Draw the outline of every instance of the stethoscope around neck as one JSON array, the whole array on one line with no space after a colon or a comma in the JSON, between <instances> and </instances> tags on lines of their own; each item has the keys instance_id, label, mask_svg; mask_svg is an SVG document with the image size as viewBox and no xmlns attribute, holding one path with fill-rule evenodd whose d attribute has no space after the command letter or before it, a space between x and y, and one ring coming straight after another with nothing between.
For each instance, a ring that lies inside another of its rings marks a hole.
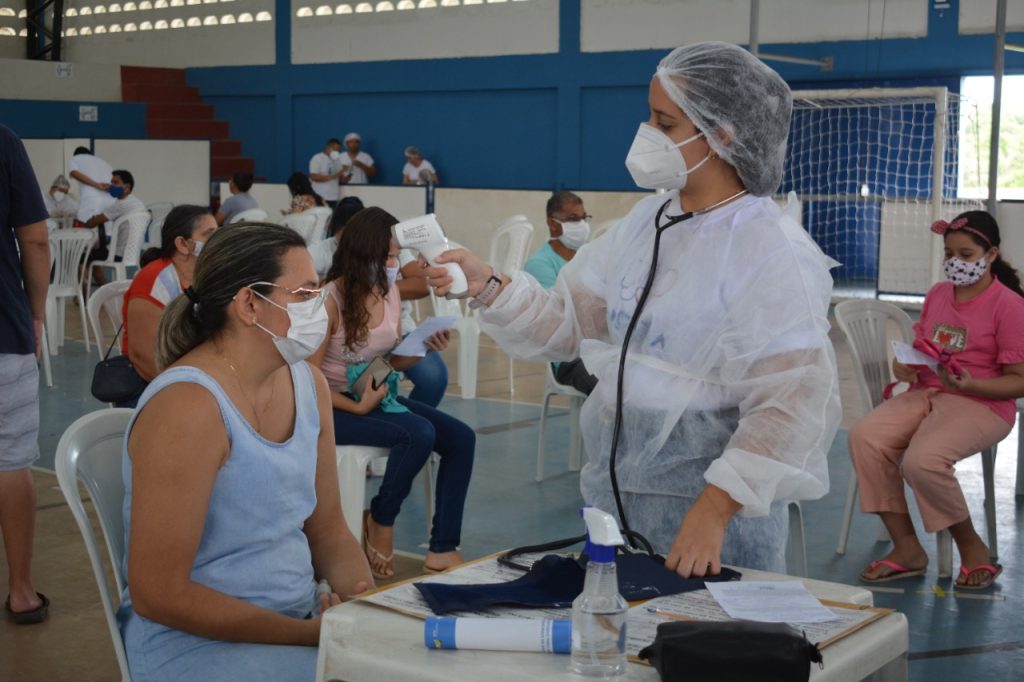
<instances>
[{"instance_id":1,"label":"stethoscope around neck","mask_svg":"<svg viewBox=\"0 0 1024 682\"><path fill-rule=\"evenodd\" d=\"M629 526L622 501L616 471L616 462L623 417L624 373L630 342L653 286L658 266L661 238L669 228L698 216L703 215L746 194L745 189L705 208L695 211L688 211L676 216L670 216L666 222L662 223L666 211L673 199L666 200L659 209L654 219L655 237L652 253L652 259L646 280L624 335L618 363L614 422L609 462L609 473L616 507L624 534L633 548L637 547L634 537L636 533Z\"/></svg>"}]
</instances>

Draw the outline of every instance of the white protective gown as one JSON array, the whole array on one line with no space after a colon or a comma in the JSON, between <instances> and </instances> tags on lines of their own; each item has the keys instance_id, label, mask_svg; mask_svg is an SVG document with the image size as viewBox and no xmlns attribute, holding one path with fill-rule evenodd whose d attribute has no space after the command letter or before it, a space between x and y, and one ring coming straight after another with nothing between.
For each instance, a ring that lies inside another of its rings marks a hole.
<instances>
[{"instance_id":1,"label":"white protective gown","mask_svg":"<svg viewBox=\"0 0 1024 682\"><path fill-rule=\"evenodd\" d=\"M630 526L647 536L661 554L669 550L687 510L708 482L722 488L744 507L727 529L722 556L723 563L783 571L786 530L784 500L816 499L828 492L827 454L841 419L836 366L827 319L834 261L825 256L797 221L767 198L747 196L667 229L663 235L656 280L631 341L624 381L624 413L616 469ZM546 291L528 273L512 272L512 281L481 317L482 329L511 353L524 359L562 361L579 357L600 381L581 409L581 426L588 459L581 473L582 496L589 503L615 514L609 471L618 361L622 341L651 264L657 209L670 200L665 217L681 214L678 196L661 195L641 199L615 229L584 248L562 269L555 287Z\"/></svg>"}]
</instances>

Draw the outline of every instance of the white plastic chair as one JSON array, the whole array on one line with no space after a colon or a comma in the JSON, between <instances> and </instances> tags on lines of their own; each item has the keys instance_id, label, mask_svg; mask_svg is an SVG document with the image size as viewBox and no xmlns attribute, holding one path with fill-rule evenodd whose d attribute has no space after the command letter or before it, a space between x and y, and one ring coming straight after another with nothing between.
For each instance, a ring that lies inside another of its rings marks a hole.
<instances>
[{"instance_id":1,"label":"white plastic chair","mask_svg":"<svg viewBox=\"0 0 1024 682\"><path fill-rule=\"evenodd\" d=\"M229 220L229 224L232 224L242 222L258 222L267 221L268 215L265 210L258 208L252 208L240 212L236 214Z\"/></svg>"},{"instance_id":2,"label":"white plastic chair","mask_svg":"<svg viewBox=\"0 0 1024 682\"><path fill-rule=\"evenodd\" d=\"M154 247L160 247L162 239L161 236L162 227L169 212L174 208L175 204L171 202L155 202L146 206L151 215L151 220L147 229L144 241L144 248Z\"/></svg>"},{"instance_id":3,"label":"white plastic chair","mask_svg":"<svg viewBox=\"0 0 1024 682\"><path fill-rule=\"evenodd\" d=\"M343 515L354 537L361 541L362 512L365 506L365 486L367 465L374 459L389 456L390 448L353 445L339 445L335 448ZM425 468L427 472L423 475L426 512L426 525L428 537L431 531L434 512L434 502L433 497L436 454L432 453Z\"/></svg>"},{"instance_id":4,"label":"white plastic chair","mask_svg":"<svg viewBox=\"0 0 1024 682\"><path fill-rule=\"evenodd\" d=\"M48 235L53 265L53 280L48 288L46 304L46 326L50 336L48 340L49 352L55 356L64 343L66 298L78 298L84 338L87 351L89 347L89 335L86 317L86 308L81 286L81 269L85 262L89 249L96 238L95 232L88 229L55 230Z\"/></svg>"},{"instance_id":5,"label":"white plastic chair","mask_svg":"<svg viewBox=\"0 0 1024 682\"><path fill-rule=\"evenodd\" d=\"M477 376L479 356L479 345L480 329L478 320L472 315L464 315L459 301L436 297L431 289L429 294L434 316L456 315L457 319L454 330L458 336L457 357L458 375L457 382L460 388L460 394L463 399L472 399L476 397Z\"/></svg>"},{"instance_id":6,"label":"white plastic chair","mask_svg":"<svg viewBox=\"0 0 1024 682\"><path fill-rule=\"evenodd\" d=\"M123 680L130 681L130 675L123 643L115 615L115 603L109 588L98 542L78 488L79 479L85 484L98 517L113 570L118 597L124 592L127 577L124 573L125 535L122 511L125 492L122 480L122 451L125 432L133 411L125 408L109 408L82 416L66 429L57 446L55 464L59 485L82 535L99 590L105 617Z\"/></svg>"},{"instance_id":7,"label":"white plastic chair","mask_svg":"<svg viewBox=\"0 0 1024 682\"><path fill-rule=\"evenodd\" d=\"M866 413L882 402L882 391L890 379L890 365L888 353L887 323L890 319L898 325L902 341L909 344L913 342L914 336L912 320L906 313L893 304L872 300L852 300L839 303L835 308L836 320L848 341L853 359L854 368ZM987 537L991 557L995 560L998 556L994 492L994 465L997 446L992 446L981 453L982 459ZM845 554L858 485L855 470L851 474L837 548L837 554ZM936 534L938 575L943 578L952 575L952 542L948 532L944 530ZM880 539L888 537L883 529Z\"/></svg>"},{"instance_id":8,"label":"white plastic chair","mask_svg":"<svg viewBox=\"0 0 1024 682\"><path fill-rule=\"evenodd\" d=\"M556 381L553 368L551 363L545 363L545 382L541 418L539 427L536 472L535 481L540 482L544 480L544 464L546 452L545 435L550 400L552 396L558 395L567 396L570 402L570 430L569 471L576 471L580 470L582 455L582 436L579 423L581 407L587 396L574 388Z\"/></svg>"},{"instance_id":9,"label":"white plastic chair","mask_svg":"<svg viewBox=\"0 0 1024 682\"><path fill-rule=\"evenodd\" d=\"M94 339L101 359L105 355L107 348L102 328L100 314L101 310L105 311L112 322L115 330L115 334L119 335L119 329L123 321L122 312L123 297L131 285L131 280L126 279L105 284L96 290L89 299L87 305L88 317L92 327ZM119 349L115 348L118 352L112 352L113 356L119 354ZM116 338L114 342L116 347Z\"/></svg>"},{"instance_id":10,"label":"white plastic chair","mask_svg":"<svg viewBox=\"0 0 1024 682\"><path fill-rule=\"evenodd\" d=\"M307 245L311 245L317 241L315 237L318 225L318 220L316 215L311 215L309 210L304 212L295 214L289 214L282 217L280 224L294 230L302 236Z\"/></svg>"},{"instance_id":11,"label":"white plastic chair","mask_svg":"<svg viewBox=\"0 0 1024 682\"><path fill-rule=\"evenodd\" d=\"M127 272L128 267L139 268L142 246L151 217L148 211L139 211L127 215L115 222L109 243L108 256L105 260L92 262L91 267L111 268L114 272L113 282L128 279ZM118 237L123 231L127 231L123 251L118 262L116 252ZM86 277L86 297L90 297L92 277Z\"/></svg>"},{"instance_id":12,"label":"white plastic chair","mask_svg":"<svg viewBox=\"0 0 1024 682\"><path fill-rule=\"evenodd\" d=\"M505 273L521 270L525 264L531 243L534 227L521 215L515 215L502 222L491 235L489 262L498 272ZM509 393L514 395L514 359L510 354L508 375Z\"/></svg>"},{"instance_id":13,"label":"white plastic chair","mask_svg":"<svg viewBox=\"0 0 1024 682\"><path fill-rule=\"evenodd\" d=\"M333 212L331 208L318 206L304 210L301 215L305 215L314 216L316 223L313 232L313 241L317 241L326 238L326 228L331 216ZM307 244L312 242L307 238Z\"/></svg>"},{"instance_id":14,"label":"white plastic chair","mask_svg":"<svg viewBox=\"0 0 1024 682\"><path fill-rule=\"evenodd\" d=\"M48 334L47 329L44 323L42 329L40 360L43 367L44 377L45 383L47 387L53 387L52 369L49 349Z\"/></svg>"}]
</instances>

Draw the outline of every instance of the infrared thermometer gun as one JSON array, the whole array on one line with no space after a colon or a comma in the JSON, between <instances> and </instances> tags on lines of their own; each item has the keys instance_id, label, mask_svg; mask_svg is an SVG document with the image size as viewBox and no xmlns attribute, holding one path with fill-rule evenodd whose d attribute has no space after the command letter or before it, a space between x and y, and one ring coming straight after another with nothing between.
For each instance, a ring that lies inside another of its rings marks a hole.
<instances>
[{"instance_id":1,"label":"infrared thermometer gun","mask_svg":"<svg viewBox=\"0 0 1024 682\"><path fill-rule=\"evenodd\" d=\"M400 248L412 249L422 254L431 266L446 268L453 281L446 298L451 299L465 298L468 294L468 284L464 273L458 263L438 263L436 259L441 254L451 248L443 229L436 219L436 215L432 213L400 222L393 226L393 235Z\"/></svg>"}]
</instances>

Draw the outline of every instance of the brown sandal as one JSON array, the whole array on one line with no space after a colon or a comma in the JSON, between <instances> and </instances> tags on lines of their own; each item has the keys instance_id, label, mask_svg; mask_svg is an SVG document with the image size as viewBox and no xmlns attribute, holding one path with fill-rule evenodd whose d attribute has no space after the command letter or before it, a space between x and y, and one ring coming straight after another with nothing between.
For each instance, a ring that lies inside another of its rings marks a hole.
<instances>
[{"instance_id":1,"label":"brown sandal","mask_svg":"<svg viewBox=\"0 0 1024 682\"><path fill-rule=\"evenodd\" d=\"M388 580L394 577L394 572L392 564L394 553L385 555L375 548L369 541L369 534L368 523L370 516L370 510L364 510L362 529L362 545L373 577L380 580ZM384 565L385 570L391 570L389 574L376 568L381 565Z\"/></svg>"}]
</instances>

